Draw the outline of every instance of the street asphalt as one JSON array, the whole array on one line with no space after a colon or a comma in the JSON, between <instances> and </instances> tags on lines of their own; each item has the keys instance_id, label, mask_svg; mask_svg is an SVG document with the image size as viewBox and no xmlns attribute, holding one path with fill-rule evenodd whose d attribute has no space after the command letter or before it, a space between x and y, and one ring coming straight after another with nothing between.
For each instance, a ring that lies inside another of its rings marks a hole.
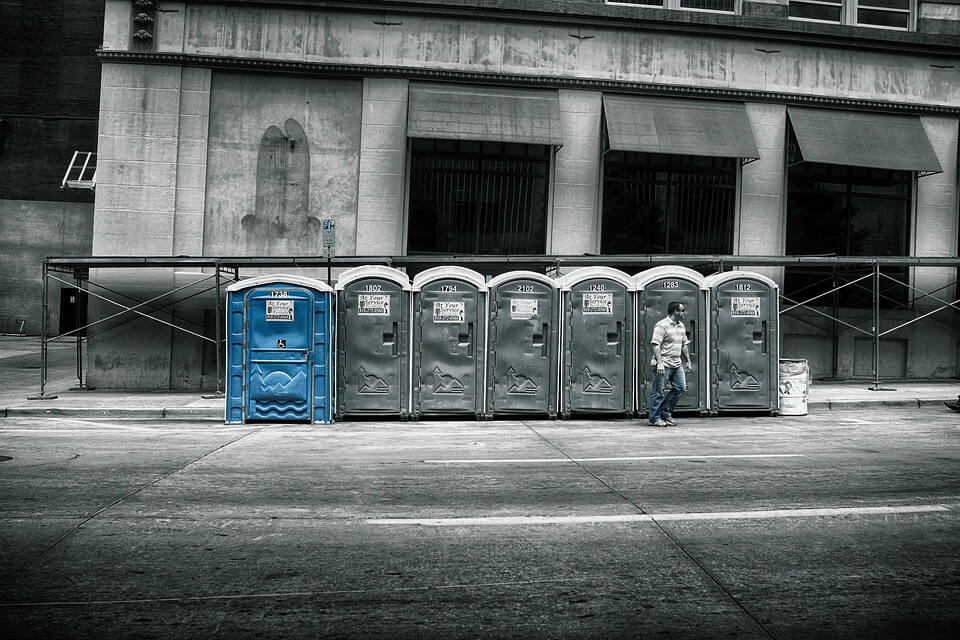
<instances>
[{"instance_id":1,"label":"street asphalt","mask_svg":"<svg viewBox=\"0 0 960 640\"><path fill-rule=\"evenodd\" d=\"M71 350L61 347L48 378L59 399L22 401L37 370L35 352L0 351L0 401L9 408L0 419L0 623L4 638L841 638L956 637L960 615L960 417L942 403L957 396L948 383L889 384L893 391L874 391L857 382L858 398L811 406L807 416L684 417L676 427L654 429L643 420L517 420L225 425L203 404L199 416L157 412L158 406L188 410L198 395L71 391ZM28 405L76 397L103 399L38 411Z\"/></svg>"},{"instance_id":2,"label":"street asphalt","mask_svg":"<svg viewBox=\"0 0 960 640\"><path fill-rule=\"evenodd\" d=\"M688 418L673 428L657 429L638 421L536 421L224 425L213 422L17 415L0 421L0 627L8 638L513 638L835 638L955 637L960 615L960 423L947 407L924 406L830 411L793 418Z\"/></svg>"}]
</instances>

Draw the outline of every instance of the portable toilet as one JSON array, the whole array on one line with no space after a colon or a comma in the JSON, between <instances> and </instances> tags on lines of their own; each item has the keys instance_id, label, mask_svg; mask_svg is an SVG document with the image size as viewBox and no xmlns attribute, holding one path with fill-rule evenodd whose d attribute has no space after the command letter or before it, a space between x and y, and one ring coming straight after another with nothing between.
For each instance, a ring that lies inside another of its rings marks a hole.
<instances>
[{"instance_id":1,"label":"portable toilet","mask_svg":"<svg viewBox=\"0 0 960 640\"><path fill-rule=\"evenodd\" d=\"M558 353L557 319L558 313L558 286L555 280L545 275L530 271L512 271L496 276L487 283L489 308L487 332L488 347L487 374L486 417L517 414L541 414L553 419L557 413Z\"/></svg>"},{"instance_id":2,"label":"portable toilet","mask_svg":"<svg viewBox=\"0 0 960 640\"><path fill-rule=\"evenodd\" d=\"M731 271L710 275L704 280L710 292L711 320L710 342L711 362L711 414L726 411L768 411L776 415L778 409L778 378L779 372L778 287L773 280L760 274L743 271Z\"/></svg>"},{"instance_id":3,"label":"portable toilet","mask_svg":"<svg viewBox=\"0 0 960 640\"><path fill-rule=\"evenodd\" d=\"M409 413L409 361L410 283L406 274L392 267L367 265L353 268L342 273L335 284L337 295L337 394L336 415L338 419L349 416L397 416L405 420Z\"/></svg>"},{"instance_id":4,"label":"portable toilet","mask_svg":"<svg viewBox=\"0 0 960 640\"><path fill-rule=\"evenodd\" d=\"M574 413L633 415L634 410L634 355L633 351L634 303L634 281L624 272L608 267L587 267L574 270L558 279L562 301L561 346L560 415L565 418Z\"/></svg>"},{"instance_id":5,"label":"portable toilet","mask_svg":"<svg viewBox=\"0 0 960 640\"><path fill-rule=\"evenodd\" d=\"M637 310L637 393L637 412L644 415L649 411L650 389L653 378L653 354L651 340L655 324L668 315L668 307L671 302L681 302L686 310L684 323L689 341L688 348L692 363L692 370L686 377L687 389L677 406L677 412L707 413L709 406L708 361L708 317L707 289L704 276L698 272L684 266L664 265L645 270L633 276L636 290Z\"/></svg>"},{"instance_id":6,"label":"portable toilet","mask_svg":"<svg viewBox=\"0 0 960 640\"><path fill-rule=\"evenodd\" d=\"M237 281L226 288L227 372L225 423L232 424L254 421L332 423L333 395L334 293L325 282L300 276L278 274Z\"/></svg>"},{"instance_id":7,"label":"portable toilet","mask_svg":"<svg viewBox=\"0 0 960 640\"><path fill-rule=\"evenodd\" d=\"M412 286L413 306L413 339L412 416L471 415L480 419L484 414L484 396L486 304L487 289L484 276L473 270L456 266L441 266L425 270L414 277Z\"/></svg>"}]
</instances>

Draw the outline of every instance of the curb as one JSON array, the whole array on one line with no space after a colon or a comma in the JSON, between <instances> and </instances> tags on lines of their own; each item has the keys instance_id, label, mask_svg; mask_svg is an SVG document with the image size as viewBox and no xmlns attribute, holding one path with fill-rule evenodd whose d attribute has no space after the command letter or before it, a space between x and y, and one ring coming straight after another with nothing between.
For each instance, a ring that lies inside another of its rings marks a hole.
<instances>
[{"instance_id":1,"label":"curb","mask_svg":"<svg viewBox=\"0 0 960 640\"><path fill-rule=\"evenodd\" d=\"M897 400L831 400L817 401L808 403L808 408L812 408L828 410L867 409L882 407L902 407L916 408L927 406L935 406L940 405L946 400L940 399L929 399L905 398Z\"/></svg>"},{"instance_id":2,"label":"curb","mask_svg":"<svg viewBox=\"0 0 960 640\"><path fill-rule=\"evenodd\" d=\"M151 419L180 418L198 420L210 420L223 421L223 410L214 408L187 408L183 407L165 408L137 408L131 409L114 407L94 408L73 408L67 407L57 408L11 407L0 410L0 417L76 417L130 419Z\"/></svg>"}]
</instances>

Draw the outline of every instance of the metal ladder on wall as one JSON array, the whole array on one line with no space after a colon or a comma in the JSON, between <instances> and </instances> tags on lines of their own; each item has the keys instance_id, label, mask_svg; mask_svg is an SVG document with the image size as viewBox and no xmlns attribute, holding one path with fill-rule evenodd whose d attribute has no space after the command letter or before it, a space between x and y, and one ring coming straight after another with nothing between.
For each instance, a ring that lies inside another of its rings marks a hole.
<instances>
[{"instance_id":1,"label":"metal ladder on wall","mask_svg":"<svg viewBox=\"0 0 960 640\"><path fill-rule=\"evenodd\" d=\"M61 182L60 189L64 188L95 189L97 166L97 152L91 152L75 151L68 167Z\"/></svg>"}]
</instances>

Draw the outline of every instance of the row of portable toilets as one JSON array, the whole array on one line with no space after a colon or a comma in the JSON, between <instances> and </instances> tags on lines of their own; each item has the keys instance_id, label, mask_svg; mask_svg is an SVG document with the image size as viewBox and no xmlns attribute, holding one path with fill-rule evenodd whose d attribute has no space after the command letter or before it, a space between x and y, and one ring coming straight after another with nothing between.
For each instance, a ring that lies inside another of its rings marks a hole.
<instances>
[{"instance_id":1,"label":"row of portable toilets","mask_svg":"<svg viewBox=\"0 0 960 640\"><path fill-rule=\"evenodd\" d=\"M227 363L226 422L269 421L304 421L322 423L351 418L396 417L403 419L446 416L485 419L513 416L568 417L578 415L643 416L647 411L652 351L650 341L654 324L666 316L669 302L684 303L693 369L677 412L704 415L732 411L778 412L778 285L761 274L735 270L707 276L681 266L656 267L632 276L608 267L586 267L556 278L529 271L514 271L488 279L473 270L454 266L433 268L417 274L411 282L404 272L384 266L362 266L343 272L333 288L321 281L293 275L264 276L236 282L227 288Z\"/></svg>"}]
</instances>

